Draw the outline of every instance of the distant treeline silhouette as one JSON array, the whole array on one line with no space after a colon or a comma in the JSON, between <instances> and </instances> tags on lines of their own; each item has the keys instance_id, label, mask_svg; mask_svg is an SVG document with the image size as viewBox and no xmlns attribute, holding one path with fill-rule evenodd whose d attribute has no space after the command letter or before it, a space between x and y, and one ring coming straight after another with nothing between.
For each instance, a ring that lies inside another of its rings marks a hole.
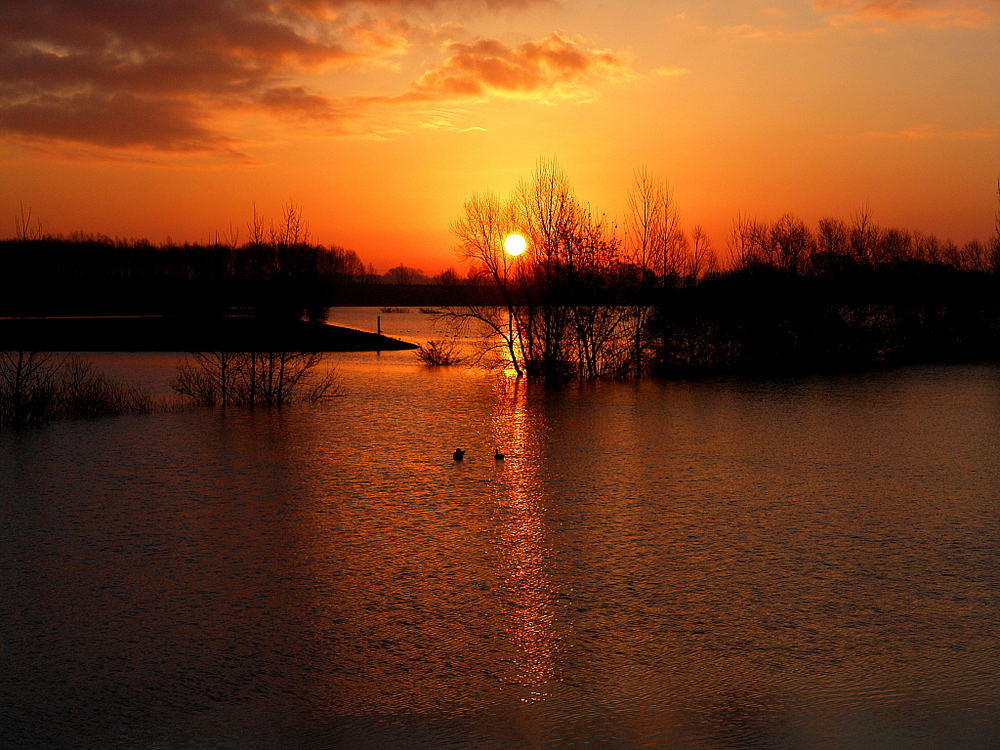
<instances>
[{"instance_id":1,"label":"distant treeline silhouette","mask_svg":"<svg viewBox=\"0 0 1000 750\"><path fill-rule=\"evenodd\" d=\"M859 211L850 223L835 219L821 219L814 230L789 214L770 224L738 217L730 234L731 271L715 273L661 295L653 328L660 343L659 369L666 372L720 370L786 371L860 367L886 363L1000 359L1000 216L996 235L990 243L972 241L960 246L934 237L876 225L866 210Z\"/></svg>"},{"instance_id":2,"label":"distant treeline silhouette","mask_svg":"<svg viewBox=\"0 0 1000 750\"><path fill-rule=\"evenodd\" d=\"M365 277L365 268L353 250L300 243L252 243L236 247L225 245L153 245L145 241L122 241L99 237L74 237L0 241L2 314L107 313L205 312L234 307L247 307L265 314L298 316L304 310L325 306L336 287Z\"/></svg>"},{"instance_id":3,"label":"distant treeline silhouette","mask_svg":"<svg viewBox=\"0 0 1000 750\"><path fill-rule=\"evenodd\" d=\"M761 263L707 278L694 285L673 290L661 296L649 331L657 343L656 370L669 374L726 371L782 372L798 370L830 370L912 362L993 361L1000 359L1000 277L994 272L964 271L945 264L911 260L874 266L845 262L819 272L802 275Z\"/></svg>"},{"instance_id":4,"label":"distant treeline silhouette","mask_svg":"<svg viewBox=\"0 0 1000 750\"><path fill-rule=\"evenodd\" d=\"M465 282L452 270L430 277L415 269L399 265L380 275L364 264L354 251L335 246L303 244L281 246L250 244L235 247L216 244L155 245L145 240L124 240L79 235L22 240L0 239L0 315L187 313L202 314L238 308L267 315L290 315L309 310L314 318L327 305L404 304L442 305L454 301L453 285Z\"/></svg>"},{"instance_id":5,"label":"distant treeline silhouette","mask_svg":"<svg viewBox=\"0 0 1000 750\"><path fill-rule=\"evenodd\" d=\"M67 237L46 235L23 203L15 219L15 237L0 241L0 315L105 314L193 314L201 317L222 312L239 312L265 317L321 317L323 308L333 304L391 304L408 297L425 304L444 304L450 299L446 289L462 280L452 268L431 278L418 268L400 264L381 275L351 250L339 246L314 244L299 206L286 204L278 223L266 222L254 207L244 243L239 243L240 231L233 228L206 244L153 243L144 239L116 239L101 235L74 234Z\"/></svg>"}]
</instances>

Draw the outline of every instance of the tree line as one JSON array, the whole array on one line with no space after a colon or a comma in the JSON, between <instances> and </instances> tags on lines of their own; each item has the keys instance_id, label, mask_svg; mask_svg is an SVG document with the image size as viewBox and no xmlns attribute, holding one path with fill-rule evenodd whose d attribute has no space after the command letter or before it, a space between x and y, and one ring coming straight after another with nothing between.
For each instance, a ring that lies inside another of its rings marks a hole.
<instances>
[{"instance_id":1,"label":"tree line","mask_svg":"<svg viewBox=\"0 0 1000 750\"><path fill-rule=\"evenodd\" d=\"M992 239L960 245L917 232L879 226L865 208L848 220L824 217L813 228L789 213L771 223L740 215L734 220L723 252L718 252L702 227L683 228L674 198L663 181L640 169L628 191L626 216L617 223L577 196L566 175L554 161L544 161L508 195L476 194L468 199L452 228L470 271L463 277L451 269L433 280L403 264L380 277L350 249L313 244L300 208L289 203L275 223L252 211L245 243L233 228L207 245L164 245L90 237L52 238L23 207L15 218L16 236L0 245L0 315L175 313L195 320L232 315L255 316L270 323L322 319L337 296L370 299L374 281L390 281L405 295L433 287L434 305L461 304L448 314L459 328L478 327L488 340L474 359L498 361L516 373L549 379L621 377L646 373L850 366L925 359L995 359L997 355L997 280L1000 276L1000 207ZM526 238L529 251L517 258L504 253L504 239L515 232Z\"/></svg>"},{"instance_id":2,"label":"tree line","mask_svg":"<svg viewBox=\"0 0 1000 750\"><path fill-rule=\"evenodd\" d=\"M440 290L464 280L453 268L431 277L421 269L401 263L381 274L354 251L338 245L325 245L314 242L300 206L286 203L277 221L267 219L254 208L246 225L216 233L206 244L165 242L157 245L145 239L124 239L78 233L60 237L44 233L40 223L23 203L14 217L14 236L0 241L0 315L189 313L201 316L239 309L270 318L306 313L311 317L321 316L323 308L344 298L351 302L370 296L387 299L416 287L427 286L420 296L432 299L440 296Z\"/></svg>"},{"instance_id":3,"label":"tree line","mask_svg":"<svg viewBox=\"0 0 1000 750\"><path fill-rule=\"evenodd\" d=\"M240 243L240 230L233 228L206 244L176 244L169 240L158 246L146 240L125 240L78 234L65 237L45 236L23 208L15 219L16 237L0 241L0 293L0 314L117 313L190 313L202 316L235 308L270 317L320 316L337 286L373 277L374 270L364 264L355 252L336 245L325 246L313 243L300 207L288 203L277 222L267 221L254 209L247 225L247 241Z\"/></svg>"},{"instance_id":4,"label":"tree line","mask_svg":"<svg viewBox=\"0 0 1000 750\"><path fill-rule=\"evenodd\" d=\"M725 258L717 254L703 228L682 229L673 197L664 184L640 170L628 193L628 213L620 226L576 197L564 172L552 161L544 161L508 196L476 194L468 200L453 227L462 255L471 262L476 282L493 295L472 293L461 310L449 313L459 329L475 325L489 334L479 358L492 358L515 373L548 379L618 377L652 371L672 373L701 371L823 369L903 361L995 359L1000 355L1000 186L994 238L960 245L920 233L879 227L864 208L849 221L825 218L813 229L790 213L771 223L740 216L733 222ZM529 252L514 258L504 252L504 237L517 233L526 238Z\"/></svg>"}]
</instances>

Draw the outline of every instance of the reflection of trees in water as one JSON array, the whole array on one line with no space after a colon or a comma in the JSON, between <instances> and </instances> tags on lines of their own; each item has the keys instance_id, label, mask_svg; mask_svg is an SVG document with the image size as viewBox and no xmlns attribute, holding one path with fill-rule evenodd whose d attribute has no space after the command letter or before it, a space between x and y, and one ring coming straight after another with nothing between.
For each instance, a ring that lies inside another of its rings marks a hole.
<instances>
[{"instance_id":1,"label":"reflection of trees in water","mask_svg":"<svg viewBox=\"0 0 1000 750\"><path fill-rule=\"evenodd\" d=\"M545 698L544 686L557 677L555 658L559 645L554 626L553 586L546 569L548 551L539 477L541 459L539 445L541 427L529 408L526 383L522 379L500 377L492 416L495 445L508 456L499 466L492 488L496 517L496 541L501 562L502 584L508 603L513 652L513 673L504 676L505 680L530 689L529 701Z\"/></svg>"}]
</instances>

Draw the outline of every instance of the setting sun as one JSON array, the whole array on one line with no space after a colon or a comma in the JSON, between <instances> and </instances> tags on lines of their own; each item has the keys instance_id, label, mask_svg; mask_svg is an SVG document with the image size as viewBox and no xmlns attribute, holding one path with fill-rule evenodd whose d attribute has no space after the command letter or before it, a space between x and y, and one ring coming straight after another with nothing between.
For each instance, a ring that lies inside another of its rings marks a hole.
<instances>
[{"instance_id":1,"label":"setting sun","mask_svg":"<svg viewBox=\"0 0 1000 750\"><path fill-rule=\"evenodd\" d=\"M522 235L514 233L507 236L504 241L504 251L510 256L515 257L525 253L527 246L527 241Z\"/></svg>"}]
</instances>

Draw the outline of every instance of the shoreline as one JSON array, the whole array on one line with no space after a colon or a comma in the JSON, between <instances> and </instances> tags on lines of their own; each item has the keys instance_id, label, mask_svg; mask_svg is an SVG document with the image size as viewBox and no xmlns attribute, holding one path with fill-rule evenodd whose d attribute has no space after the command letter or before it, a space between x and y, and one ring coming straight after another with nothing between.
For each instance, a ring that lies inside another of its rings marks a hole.
<instances>
[{"instance_id":1,"label":"shoreline","mask_svg":"<svg viewBox=\"0 0 1000 750\"><path fill-rule=\"evenodd\" d=\"M284 323L262 321L252 318L214 318L206 320L186 317L148 316L76 317L0 318L0 350L80 352L91 351L130 352L221 351L288 351L349 352L409 350L419 348L415 344L375 333L329 324L300 321Z\"/></svg>"}]
</instances>

